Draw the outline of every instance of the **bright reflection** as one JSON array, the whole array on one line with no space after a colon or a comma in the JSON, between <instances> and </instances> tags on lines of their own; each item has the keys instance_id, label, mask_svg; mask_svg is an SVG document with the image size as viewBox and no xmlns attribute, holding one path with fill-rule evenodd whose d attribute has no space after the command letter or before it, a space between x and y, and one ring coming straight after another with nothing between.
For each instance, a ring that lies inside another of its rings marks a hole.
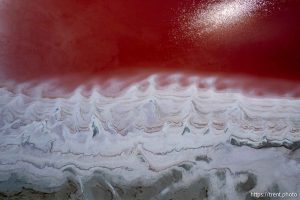
<instances>
[{"instance_id":1,"label":"bright reflection","mask_svg":"<svg viewBox=\"0 0 300 200\"><path fill-rule=\"evenodd\" d=\"M226 28L226 27L242 23L244 21L248 18L252 16L255 11L261 8L265 5L265 2L261 0L228 0L230 1L225 1L218 3L213 4L209 4L205 9L201 8L197 10L191 18L190 25L194 29L199 29L203 32L210 32L220 28Z\"/></svg>"}]
</instances>

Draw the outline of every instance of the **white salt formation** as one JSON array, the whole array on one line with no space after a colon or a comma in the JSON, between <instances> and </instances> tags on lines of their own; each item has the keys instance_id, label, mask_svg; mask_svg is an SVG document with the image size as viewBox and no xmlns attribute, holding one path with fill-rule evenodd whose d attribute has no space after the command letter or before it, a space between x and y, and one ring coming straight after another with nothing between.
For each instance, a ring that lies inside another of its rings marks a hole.
<instances>
[{"instance_id":1,"label":"white salt formation","mask_svg":"<svg viewBox=\"0 0 300 200\"><path fill-rule=\"evenodd\" d=\"M132 85L124 92L114 97L103 96L100 88L95 87L89 95L84 95L84 89L79 89L67 97L49 97L19 90L11 90L6 87L0 88L0 199L164 199L252 199L251 192L300 192L300 100L296 98L258 97L244 95L240 92L226 91L217 91L211 88L199 88L194 83L182 88L173 83L162 87L156 87L152 77L145 81L150 85L142 90L137 83Z\"/></svg>"}]
</instances>

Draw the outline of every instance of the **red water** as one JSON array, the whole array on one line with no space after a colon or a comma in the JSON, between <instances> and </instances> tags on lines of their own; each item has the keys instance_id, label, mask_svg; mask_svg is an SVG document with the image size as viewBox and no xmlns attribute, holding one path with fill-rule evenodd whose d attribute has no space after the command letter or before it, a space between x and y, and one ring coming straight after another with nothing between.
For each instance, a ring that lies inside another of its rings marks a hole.
<instances>
[{"instance_id":1,"label":"red water","mask_svg":"<svg viewBox=\"0 0 300 200\"><path fill-rule=\"evenodd\" d=\"M187 37L180 21L183 8L188 9L202 5L213 1L171 0L153 0L149 1L133 0L2 0L0 12L1 23L0 36L1 65L6 77L21 81L76 73L86 77L93 73L102 78L116 76L131 75L142 72L151 73L162 71L181 71L193 73L242 74L285 79L300 80L300 1L296 0L272 0L267 15L260 16L258 10L249 22L239 26L228 27L226 30L209 33L202 37L192 40Z\"/></svg>"}]
</instances>

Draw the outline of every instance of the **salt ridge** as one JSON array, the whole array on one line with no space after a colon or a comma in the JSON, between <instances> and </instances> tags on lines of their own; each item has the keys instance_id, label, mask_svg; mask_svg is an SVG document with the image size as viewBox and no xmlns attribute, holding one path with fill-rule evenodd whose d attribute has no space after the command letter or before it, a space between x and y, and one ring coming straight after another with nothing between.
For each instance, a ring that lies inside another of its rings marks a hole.
<instances>
[{"instance_id":1,"label":"salt ridge","mask_svg":"<svg viewBox=\"0 0 300 200\"><path fill-rule=\"evenodd\" d=\"M121 198L119 193L109 184L133 185L141 182L145 185L152 184L171 173L172 177L179 176L178 180L165 187L160 191L157 187L157 198L162 199L186 185L192 184L196 177L210 177L210 181L216 181L217 185L211 186L212 194L216 194L218 179L213 174L222 169L226 177L234 182L239 180L237 174L249 170L241 163L256 164L256 169L243 175L250 176L252 172L258 178L268 176L267 166L277 165L276 172L281 173L287 169L295 178L288 180L299 185L299 163L294 165L285 163L294 163L293 159L287 161L288 148L298 152L300 137L300 100L296 98L254 97L226 90L220 92L210 88L200 88L193 84L185 87L180 87L176 84L154 87L150 77L150 85L143 90L136 85L130 86L119 96L104 96L96 86L88 96L82 95L84 90L79 87L76 91L67 97L43 97L40 92L36 95L22 94L22 89L15 93L4 88L0 89L0 166L1 192L19 191L24 186L42 191L56 191L62 188L64 183L71 178L81 188L77 195L87 199L94 199L90 188L95 177L100 173L103 187L107 187L116 199ZM272 181L278 183L283 190L299 191L297 188L288 187L287 183L278 181L281 176L273 176ZM226 189L236 191L230 199L236 199L241 193L226 183ZM283 146L279 149L273 148L262 150L257 156L255 148ZM271 187L262 178L258 184L262 188ZM8 184L17 180L22 180L19 186ZM261 158L266 161L260 163Z\"/></svg>"}]
</instances>

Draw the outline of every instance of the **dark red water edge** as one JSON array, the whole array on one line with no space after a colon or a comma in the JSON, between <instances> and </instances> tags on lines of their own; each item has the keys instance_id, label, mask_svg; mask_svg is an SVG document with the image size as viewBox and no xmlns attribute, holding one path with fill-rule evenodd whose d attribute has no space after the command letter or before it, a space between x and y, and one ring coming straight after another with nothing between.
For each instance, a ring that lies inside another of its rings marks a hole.
<instances>
[{"instance_id":1,"label":"dark red water edge","mask_svg":"<svg viewBox=\"0 0 300 200\"><path fill-rule=\"evenodd\" d=\"M27 83L38 85L50 79L56 79L59 83L55 87L71 91L84 84L86 88L92 88L91 83L107 87L109 80L116 79L122 80L125 88L152 75L159 74L169 74L159 78L159 84L167 84L169 75L177 73L184 75L179 84L188 85L188 80L191 75L201 77L210 76L217 77L214 86L215 90L235 89L260 96L265 94L283 96L299 97L300 65L300 25L300 2L296 0L288 0L284 1L274 0L264 1L269 3L265 10L257 10L247 22L216 31L191 39L182 26L182 9L191 10L204 7L211 1L205 0L180 0L150 1L130 0L126 1L96 0L66 0L62 1L44 0L8 0L2 0L0 9L1 23L0 37L1 85L7 85L8 81L12 81L16 84ZM205 84L198 86L206 88Z\"/></svg>"}]
</instances>

